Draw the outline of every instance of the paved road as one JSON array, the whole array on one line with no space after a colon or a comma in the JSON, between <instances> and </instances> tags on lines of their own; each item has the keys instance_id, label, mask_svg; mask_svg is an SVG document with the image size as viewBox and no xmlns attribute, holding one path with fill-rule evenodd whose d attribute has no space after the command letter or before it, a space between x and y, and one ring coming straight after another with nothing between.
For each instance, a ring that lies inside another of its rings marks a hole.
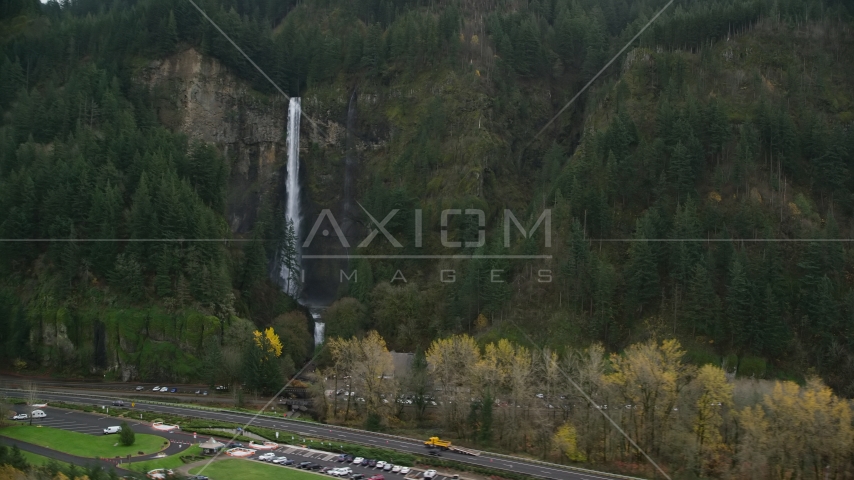
<instances>
[{"instance_id":1,"label":"paved road","mask_svg":"<svg viewBox=\"0 0 854 480\"><path fill-rule=\"evenodd\" d=\"M334 426L266 417L259 417L251 424L263 427L282 430L309 437L356 443L411 453L423 454L425 449L422 443L416 440L412 440ZM554 464L542 463L485 453L477 457L451 453L445 453L444 458L480 466L495 468L522 474L535 478L546 478L568 480L612 479L607 473L601 472L570 470ZM251 419L252 415L223 411L200 410L189 407L148 404L141 400L134 405L136 409L148 411L239 423L246 423ZM70 391L38 391L38 398L49 401L63 401L97 405L110 405L114 398ZM23 396L27 393L16 389L0 389L7 396Z\"/></svg>"},{"instance_id":2,"label":"paved road","mask_svg":"<svg viewBox=\"0 0 854 480\"><path fill-rule=\"evenodd\" d=\"M61 463L68 463L83 467L89 467L94 464L101 466L107 470L116 469L116 463L105 460L99 460L75 456L60 452L17 440L5 437L0 437L0 443L9 446L17 445L20 450L29 452L54 459ZM123 473L123 470L117 469Z\"/></svg>"}]
</instances>

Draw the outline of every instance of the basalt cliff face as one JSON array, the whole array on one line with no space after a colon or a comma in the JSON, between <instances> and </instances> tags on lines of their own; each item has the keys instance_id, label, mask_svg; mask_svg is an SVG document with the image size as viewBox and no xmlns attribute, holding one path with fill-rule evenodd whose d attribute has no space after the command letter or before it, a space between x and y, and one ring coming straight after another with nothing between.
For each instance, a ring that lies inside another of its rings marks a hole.
<instances>
[{"instance_id":1,"label":"basalt cliff face","mask_svg":"<svg viewBox=\"0 0 854 480\"><path fill-rule=\"evenodd\" d=\"M239 234L248 232L254 223L262 195L275 191L279 184L280 173L286 162L285 132L287 113L287 101L279 97L269 97L253 91L215 59L205 56L192 48L164 59L153 61L143 70L141 80L151 88L156 98L159 119L169 128L186 134L191 141L200 141L215 144L227 158L230 168L226 214L232 232Z\"/></svg>"}]
</instances>

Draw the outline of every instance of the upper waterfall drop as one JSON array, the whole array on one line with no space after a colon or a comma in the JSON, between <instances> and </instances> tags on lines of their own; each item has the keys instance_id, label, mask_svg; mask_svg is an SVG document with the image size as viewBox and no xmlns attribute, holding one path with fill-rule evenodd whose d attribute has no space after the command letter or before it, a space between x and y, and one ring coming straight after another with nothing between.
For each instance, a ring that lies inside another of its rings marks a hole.
<instances>
[{"instance_id":1,"label":"upper waterfall drop","mask_svg":"<svg viewBox=\"0 0 854 480\"><path fill-rule=\"evenodd\" d=\"M302 217L300 201L299 159L301 103L299 97L291 97L289 103L287 133L287 170L286 189L287 193L286 206L286 220L293 224L294 234L294 250L293 272L285 262L282 267L281 275L285 292L294 297L298 297L300 292L301 274L302 267L301 262L301 221Z\"/></svg>"}]
</instances>

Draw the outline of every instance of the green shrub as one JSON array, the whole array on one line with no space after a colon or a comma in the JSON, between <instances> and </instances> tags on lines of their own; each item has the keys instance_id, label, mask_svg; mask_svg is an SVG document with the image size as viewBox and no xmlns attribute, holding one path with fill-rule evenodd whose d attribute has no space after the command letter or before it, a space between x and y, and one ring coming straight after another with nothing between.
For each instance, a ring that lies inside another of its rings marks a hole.
<instances>
[{"instance_id":1,"label":"green shrub","mask_svg":"<svg viewBox=\"0 0 854 480\"><path fill-rule=\"evenodd\" d=\"M132 446L135 442L135 434L127 422L122 422L121 425L120 439L120 443L125 446Z\"/></svg>"},{"instance_id":2,"label":"green shrub","mask_svg":"<svg viewBox=\"0 0 854 480\"><path fill-rule=\"evenodd\" d=\"M737 373L739 377L744 377L763 378L767 370L766 362L763 358L755 357L744 357L740 360Z\"/></svg>"},{"instance_id":3,"label":"green shrub","mask_svg":"<svg viewBox=\"0 0 854 480\"><path fill-rule=\"evenodd\" d=\"M727 372L734 372L738 365L738 356L734 354L730 354L725 357L724 362L723 369Z\"/></svg>"},{"instance_id":4,"label":"green shrub","mask_svg":"<svg viewBox=\"0 0 854 480\"><path fill-rule=\"evenodd\" d=\"M692 350L687 351L686 358L687 362L698 366L702 366L708 364L719 366L720 364L720 357L710 352L703 350Z\"/></svg>"}]
</instances>

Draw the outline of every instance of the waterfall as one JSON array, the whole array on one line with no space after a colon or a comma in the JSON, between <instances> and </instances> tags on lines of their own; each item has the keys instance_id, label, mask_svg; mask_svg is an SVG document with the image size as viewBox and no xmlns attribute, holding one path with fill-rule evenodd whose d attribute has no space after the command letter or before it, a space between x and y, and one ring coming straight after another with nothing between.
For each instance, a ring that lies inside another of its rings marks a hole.
<instances>
[{"instance_id":1,"label":"waterfall","mask_svg":"<svg viewBox=\"0 0 854 480\"><path fill-rule=\"evenodd\" d=\"M286 210L286 219L294 224L294 259L292 269L288 267L287 262L283 263L280 276L283 282L284 288L287 293L296 298L299 294L301 263L301 218L299 172L299 138L301 109L300 98L291 96L288 111L287 140L287 170L286 189L287 193Z\"/></svg>"},{"instance_id":2,"label":"waterfall","mask_svg":"<svg viewBox=\"0 0 854 480\"><path fill-rule=\"evenodd\" d=\"M315 346L322 344L324 340L325 323L320 321L321 319L321 314L312 311L312 317L314 321L314 342Z\"/></svg>"}]
</instances>

